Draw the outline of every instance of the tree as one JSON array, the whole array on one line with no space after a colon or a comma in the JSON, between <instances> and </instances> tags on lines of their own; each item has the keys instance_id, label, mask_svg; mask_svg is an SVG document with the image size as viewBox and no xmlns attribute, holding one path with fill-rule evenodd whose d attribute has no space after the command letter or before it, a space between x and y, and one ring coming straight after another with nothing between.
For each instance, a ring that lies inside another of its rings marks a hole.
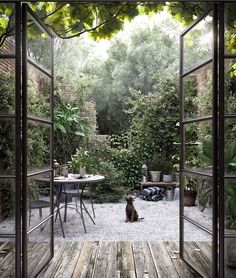
<instances>
[{"instance_id":1,"label":"tree","mask_svg":"<svg viewBox=\"0 0 236 278\"><path fill-rule=\"evenodd\" d=\"M160 12L167 6L170 13L178 20L187 24L191 23L195 16L200 14L206 7L207 3L191 3L175 2L171 3L167 2L160 3L130 2L108 2L94 3L69 3L47 2L31 2L30 6L35 13L43 20L46 25L56 33L58 37L66 39L78 36L84 33L90 33L94 39L109 38L123 28L125 21L130 20L139 14L151 14ZM0 45L2 45L6 38L14 33L14 5L6 2L0 4L0 11L1 15L0 22Z\"/></svg>"}]
</instances>

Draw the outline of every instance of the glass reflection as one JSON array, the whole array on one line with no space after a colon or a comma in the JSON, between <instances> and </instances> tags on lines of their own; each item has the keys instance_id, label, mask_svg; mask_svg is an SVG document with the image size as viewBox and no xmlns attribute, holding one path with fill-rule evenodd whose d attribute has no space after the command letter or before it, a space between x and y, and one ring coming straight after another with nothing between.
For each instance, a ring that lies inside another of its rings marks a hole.
<instances>
[{"instance_id":1,"label":"glass reflection","mask_svg":"<svg viewBox=\"0 0 236 278\"><path fill-rule=\"evenodd\" d=\"M14 120L1 119L0 122L0 173L1 175L12 174L16 174L14 173L15 169L15 125Z\"/></svg>"},{"instance_id":2,"label":"glass reflection","mask_svg":"<svg viewBox=\"0 0 236 278\"><path fill-rule=\"evenodd\" d=\"M50 172L40 175L34 176L30 178L28 178L28 182L27 186L28 190L28 196L27 200L28 204L27 209L28 207L28 229L30 229L35 226L42 221L42 220L50 215L50 196L51 192L50 185Z\"/></svg>"},{"instance_id":3,"label":"glass reflection","mask_svg":"<svg viewBox=\"0 0 236 278\"><path fill-rule=\"evenodd\" d=\"M212 21L212 17L213 16L209 15L207 17L195 26L185 35L184 36L184 42L183 40L184 48L184 71L186 71L191 68L192 68L197 64L206 60L207 59L212 57L212 48L213 36Z\"/></svg>"},{"instance_id":4,"label":"glass reflection","mask_svg":"<svg viewBox=\"0 0 236 278\"><path fill-rule=\"evenodd\" d=\"M37 170L51 166L50 165L50 143L51 145L50 138L50 126L45 125L33 122L34 121L29 121L28 126L28 169L31 170Z\"/></svg>"},{"instance_id":5,"label":"glass reflection","mask_svg":"<svg viewBox=\"0 0 236 278\"><path fill-rule=\"evenodd\" d=\"M27 46L27 52L28 58L43 68L48 71L50 71L51 67L51 44L50 46L51 39L47 33L40 27L35 23L33 19L29 15L29 21L27 29L27 39L28 37Z\"/></svg>"},{"instance_id":6,"label":"glass reflection","mask_svg":"<svg viewBox=\"0 0 236 278\"><path fill-rule=\"evenodd\" d=\"M225 104L225 114L236 114L236 59L225 59Z\"/></svg>"},{"instance_id":7,"label":"glass reflection","mask_svg":"<svg viewBox=\"0 0 236 278\"><path fill-rule=\"evenodd\" d=\"M0 59L0 113L3 114L14 114L15 112L15 60L13 59Z\"/></svg>"},{"instance_id":8,"label":"glass reflection","mask_svg":"<svg viewBox=\"0 0 236 278\"><path fill-rule=\"evenodd\" d=\"M7 238L3 239L3 237L0 241L0 277L15 277L15 240L13 239Z\"/></svg>"},{"instance_id":9,"label":"glass reflection","mask_svg":"<svg viewBox=\"0 0 236 278\"><path fill-rule=\"evenodd\" d=\"M27 250L28 256L28 277L36 277L36 275L41 269L50 259L52 255L52 251L50 247L51 245L51 237L50 232L53 219L51 217L49 220L44 223L38 228L32 231L28 236Z\"/></svg>"},{"instance_id":10,"label":"glass reflection","mask_svg":"<svg viewBox=\"0 0 236 278\"><path fill-rule=\"evenodd\" d=\"M0 234L14 234L15 232L15 183L14 179L0 179Z\"/></svg>"},{"instance_id":11,"label":"glass reflection","mask_svg":"<svg viewBox=\"0 0 236 278\"><path fill-rule=\"evenodd\" d=\"M235 15L236 7L236 3L226 3L225 6L225 52L227 53L236 54L236 27L235 23L236 13Z\"/></svg>"},{"instance_id":12,"label":"glass reflection","mask_svg":"<svg viewBox=\"0 0 236 278\"><path fill-rule=\"evenodd\" d=\"M45 119L50 120L50 105L51 83L51 79L33 66L29 63L28 64L28 87L27 91L28 103L28 114L29 116L33 116L40 117Z\"/></svg>"},{"instance_id":13,"label":"glass reflection","mask_svg":"<svg viewBox=\"0 0 236 278\"><path fill-rule=\"evenodd\" d=\"M184 239L185 237L184 246L184 257L186 261L187 261L197 269L203 276L203 277L207 277L212 278L212 236L203 230L192 224L187 221L184 221Z\"/></svg>"},{"instance_id":14,"label":"glass reflection","mask_svg":"<svg viewBox=\"0 0 236 278\"><path fill-rule=\"evenodd\" d=\"M197 175L185 175L184 178L184 215L193 220L197 223L211 231L212 231L212 220L213 222L212 213L212 183L211 178L201 176Z\"/></svg>"},{"instance_id":15,"label":"glass reflection","mask_svg":"<svg viewBox=\"0 0 236 278\"><path fill-rule=\"evenodd\" d=\"M185 77L183 80L184 96L184 119L190 119L198 117L208 116L212 115L212 63L209 63ZM204 105L201 104L204 103Z\"/></svg>"},{"instance_id":16,"label":"glass reflection","mask_svg":"<svg viewBox=\"0 0 236 278\"><path fill-rule=\"evenodd\" d=\"M211 174L212 170L212 139L211 135L212 131L212 125L211 121L202 121L204 122L192 123L186 124L184 128L185 140L185 144L184 159L186 169L190 169L201 172Z\"/></svg>"}]
</instances>

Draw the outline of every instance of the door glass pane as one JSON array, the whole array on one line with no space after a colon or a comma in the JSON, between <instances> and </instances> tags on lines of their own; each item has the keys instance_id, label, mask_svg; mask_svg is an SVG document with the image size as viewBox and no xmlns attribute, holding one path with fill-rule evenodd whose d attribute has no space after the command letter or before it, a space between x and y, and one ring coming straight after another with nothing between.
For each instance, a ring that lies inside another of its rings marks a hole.
<instances>
[{"instance_id":1,"label":"door glass pane","mask_svg":"<svg viewBox=\"0 0 236 278\"><path fill-rule=\"evenodd\" d=\"M213 23L212 17L213 16L209 15L207 17L195 26L185 35L184 36L184 42L183 40L184 47L184 71L188 71L187 70L204 61L209 58L212 58L212 50L213 36L212 38L213 31L212 27Z\"/></svg>"},{"instance_id":2,"label":"door glass pane","mask_svg":"<svg viewBox=\"0 0 236 278\"><path fill-rule=\"evenodd\" d=\"M46 172L46 173L28 178L28 190L27 194L28 194L27 200L28 204L27 206L28 210L28 230L40 223L42 221L51 214L50 209L50 197L51 193L50 180L50 176L51 176L50 172Z\"/></svg>"},{"instance_id":3,"label":"door glass pane","mask_svg":"<svg viewBox=\"0 0 236 278\"><path fill-rule=\"evenodd\" d=\"M4 238L0 239L0 277L15 277L15 241L16 240L7 238L3 239Z\"/></svg>"},{"instance_id":4,"label":"door glass pane","mask_svg":"<svg viewBox=\"0 0 236 278\"><path fill-rule=\"evenodd\" d=\"M0 3L0 4L1 26L0 31L1 40L0 41L1 46L0 49L0 54L14 54L15 52L15 5L12 3ZM6 34L4 33L8 32L9 36L5 37L6 36L2 36L2 34Z\"/></svg>"},{"instance_id":5,"label":"door glass pane","mask_svg":"<svg viewBox=\"0 0 236 278\"><path fill-rule=\"evenodd\" d=\"M28 64L28 85L27 90L28 104L28 116L35 116L48 119L49 121L50 113L50 105L51 83L51 78L50 78L44 74L39 70L29 63Z\"/></svg>"},{"instance_id":6,"label":"door glass pane","mask_svg":"<svg viewBox=\"0 0 236 278\"><path fill-rule=\"evenodd\" d=\"M50 126L48 125L37 123L29 120L28 125L28 167L29 171L37 170L46 168L50 167Z\"/></svg>"},{"instance_id":7,"label":"door glass pane","mask_svg":"<svg viewBox=\"0 0 236 278\"><path fill-rule=\"evenodd\" d=\"M191 119L199 117L208 116L212 115L212 63L210 63L183 78L184 98L184 119Z\"/></svg>"},{"instance_id":8,"label":"door glass pane","mask_svg":"<svg viewBox=\"0 0 236 278\"><path fill-rule=\"evenodd\" d=\"M203 122L185 124L184 128L185 142L185 153L184 151L185 167L187 169L191 169L193 170L211 174L212 170L212 139L211 135L212 131L212 121L201 121Z\"/></svg>"},{"instance_id":9,"label":"door glass pane","mask_svg":"<svg viewBox=\"0 0 236 278\"><path fill-rule=\"evenodd\" d=\"M187 221L184 221L184 234L185 238L184 245L184 259L187 261L197 269L203 276L203 277L207 277L212 278L212 236L203 230L192 224Z\"/></svg>"},{"instance_id":10,"label":"door glass pane","mask_svg":"<svg viewBox=\"0 0 236 278\"><path fill-rule=\"evenodd\" d=\"M227 53L236 54L236 34L235 17L236 3L229 3L225 4L225 52Z\"/></svg>"},{"instance_id":11,"label":"door glass pane","mask_svg":"<svg viewBox=\"0 0 236 278\"><path fill-rule=\"evenodd\" d=\"M236 59L225 59L225 113L228 114L236 114Z\"/></svg>"},{"instance_id":12,"label":"door glass pane","mask_svg":"<svg viewBox=\"0 0 236 278\"><path fill-rule=\"evenodd\" d=\"M14 120L0 119L0 170L0 174L3 175L11 174L15 174L14 170L15 166L15 125Z\"/></svg>"},{"instance_id":13,"label":"door glass pane","mask_svg":"<svg viewBox=\"0 0 236 278\"><path fill-rule=\"evenodd\" d=\"M4 59L0 58L0 114L14 114L15 110L15 60L13 59Z\"/></svg>"},{"instance_id":14,"label":"door glass pane","mask_svg":"<svg viewBox=\"0 0 236 278\"><path fill-rule=\"evenodd\" d=\"M27 46L27 54L29 59L49 72L51 68L51 44L50 46L51 39L47 33L42 29L40 25L36 23L30 15L28 20L31 24L28 24L27 33L27 39L28 37Z\"/></svg>"},{"instance_id":15,"label":"door glass pane","mask_svg":"<svg viewBox=\"0 0 236 278\"><path fill-rule=\"evenodd\" d=\"M14 234L15 232L15 183L14 179L6 179L0 178L0 234Z\"/></svg>"},{"instance_id":16,"label":"door glass pane","mask_svg":"<svg viewBox=\"0 0 236 278\"><path fill-rule=\"evenodd\" d=\"M51 231L52 223L53 219L51 217L49 220L44 223L39 227L31 232L28 236L27 250L28 256L28 277L35 277L36 275L40 270L50 259L52 255L51 244Z\"/></svg>"},{"instance_id":17,"label":"door glass pane","mask_svg":"<svg viewBox=\"0 0 236 278\"><path fill-rule=\"evenodd\" d=\"M211 178L201 176L197 175L185 175L184 178L184 215L193 220L197 223L211 231L212 231L212 185Z\"/></svg>"},{"instance_id":18,"label":"door glass pane","mask_svg":"<svg viewBox=\"0 0 236 278\"><path fill-rule=\"evenodd\" d=\"M225 255L224 254L225 266L225 277L227 277L231 278L236 277L236 237L228 237L224 239Z\"/></svg>"},{"instance_id":19,"label":"door glass pane","mask_svg":"<svg viewBox=\"0 0 236 278\"><path fill-rule=\"evenodd\" d=\"M227 175L231 175L236 174L236 119L226 119L225 122L225 172Z\"/></svg>"}]
</instances>

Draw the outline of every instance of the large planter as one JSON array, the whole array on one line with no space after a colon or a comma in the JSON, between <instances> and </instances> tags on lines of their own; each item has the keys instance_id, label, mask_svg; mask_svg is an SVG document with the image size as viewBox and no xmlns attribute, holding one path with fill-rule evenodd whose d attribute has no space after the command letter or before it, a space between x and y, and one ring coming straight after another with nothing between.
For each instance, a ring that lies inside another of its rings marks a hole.
<instances>
[{"instance_id":1,"label":"large planter","mask_svg":"<svg viewBox=\"0 0 236 278\"><path fill-rule=\"evenodd\" d=\"M197 193L196 191L189 190L185 190L184 193L184 206L195 206L196 199Z\"/></svg>"},{"instance_id":2,"label":"large planter","mask_svg":"<svg viewBox=\"0 0 236 278\"><path fill-rule=\"evenodd\" d=\"M161 171L149 171L151 177L151 181L154 182L159 182L160 180Z\"/></svg>"},{"instance_id":3,"label":"large planter","mask_svg":"<svg viewBox=\"0 0 236 278\"><path fill-rule=\"evenodd\" d=\"M166 183L174 181L173 180L173 175L164 175L163 173L163 182L167 182Z\"/></svg>"},{"instance_id":4,"label":"large planter","mask_svg":"<svg viewBox=\"0 0 236 278\"><path fill-rule=\"evenodd\" d=\"M225 238L225 265L232 268L236 268L236 238ZM235 236L236 232L236 231L230 230L225 230L225 233L229 235L234 234Z\"/></svg>"},{"instance_id":5,"label":"large planter","mask_svg":"<svg viewBox=\"0 0 236 278\"><path fill-rule=\"evenodd\" d=\"M166 190L166 200L169 201L174 201L175 197L175 190Z\"/></svg>"}]
</instances>

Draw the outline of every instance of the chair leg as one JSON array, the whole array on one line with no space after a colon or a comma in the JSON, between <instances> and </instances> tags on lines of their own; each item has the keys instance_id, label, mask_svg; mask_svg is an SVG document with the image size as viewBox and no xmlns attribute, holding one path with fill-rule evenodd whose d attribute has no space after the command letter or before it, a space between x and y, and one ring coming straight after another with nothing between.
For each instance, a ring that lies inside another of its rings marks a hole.
<instances>
[{"instance_id":1,"label":"chair leg","mask_svg":"<svg viewBox=\"0 0 236 278\"><path fill-rule=\"evenodd\" d=\"M67 193L65 193L65 204L64 217L64 222L66 222L67 218L67 204L68 202L67 197Z\"/></svg>"},{"instance_id":2,"label":"chair leg","mask_svg":"<svg viewBox=\"0 0 236 278\"><path fill-rule=\"evenodd\" d=\"M64 238L65 238L64 227L63 229L63 224L60 212L60 210L58 210L59 219L62 233L63 237Z\"/></svg>"},{"instance_id":3,"label":"chair leg","mask_svg":"<svg viewBox=\"0 0 236 278\"><path fill-rule=\"evenodd\" d=\"M75 198L75 202L76 210L77 214L79 212L78 209L78 204L77 200L78 196L73 197Z\"/></svg>"},{"instance_id":4,"label":"chair leg","mask_svg":"<svg viewBox=\"0 0 236 278\"><path fill-rule=\"evenodd\" d=\"M92 198L90 192L89 194L91 206L92 208L93 216L95 219L95 212Z\"/></svg>"},{"instance_id":5,"label":"chair leg","mask_svg":"<svg viewBox=\"0 0 236 278\"><path fill-rule=\"evenodd\" d=\"M42 208L39 208L39 216L41 220L42 217Z\"/></svg>"},{"instance_id":6,"label":"chair leg","mask_svg":"<svg viewBox=\"0 0 236 278\"><path fill-rule=\"evenodd\" d=\"M31 207L29 207L29 213L28 218L29 216L28 223L29 227L30 227L31 221Z\"/></svg>"},{"instance_id":7,"label":"chair leg","mask_svg":"<svg viewBox=\"0 0 236 278\"><path fill-rule=\"evenodd\" d=\"M83 206L82 195L80 195L80 212L83 225L85 233L87 233L84 219L83 212Z\"/></svg>"}]
</instances>

